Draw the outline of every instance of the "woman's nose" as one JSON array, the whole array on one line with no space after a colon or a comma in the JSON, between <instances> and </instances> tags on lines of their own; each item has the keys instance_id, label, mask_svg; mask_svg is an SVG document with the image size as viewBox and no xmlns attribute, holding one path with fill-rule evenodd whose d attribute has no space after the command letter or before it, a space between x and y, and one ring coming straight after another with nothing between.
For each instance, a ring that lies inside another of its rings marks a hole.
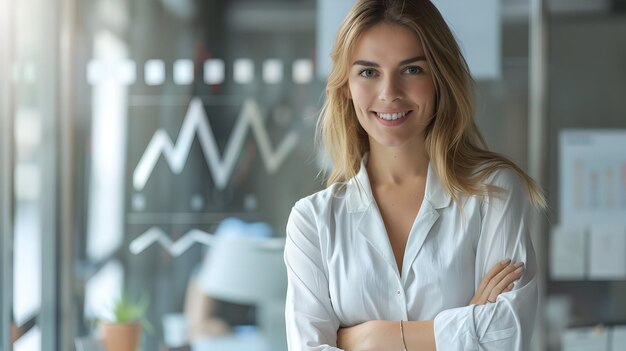
<instances>
[{"instance_id":1,"label":"woman's nose","mask_svg":"<svg viewBox=\"0 0 626 351\"><path fill-rule=\"evenodd\" d=\"M399 87L399 82L395 79L390 77L383 80L382 85L380 90L379 99L385 102L390 102L398 100L402 98L402 90L400 86Z\"/></svg>"}]
</instances>

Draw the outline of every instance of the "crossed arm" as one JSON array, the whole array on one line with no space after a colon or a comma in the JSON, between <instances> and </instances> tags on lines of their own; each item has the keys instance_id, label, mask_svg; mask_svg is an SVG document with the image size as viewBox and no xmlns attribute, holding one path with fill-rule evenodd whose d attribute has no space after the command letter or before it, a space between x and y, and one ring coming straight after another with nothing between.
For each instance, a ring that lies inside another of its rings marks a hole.
<instances>
[{"instance_id":1,"label":"crossed arm","mask_svg":"<svg viewBox=\"0 0 626 351\"><path fill-rule=\"evenodd\" d=\"M402 322L402 332L401 330L400 321L373 320L351 327L339 329L337 337L337 347L347 351L385 350L423 350L427 351L436 350L433 320L419 321L408 321ZM495 301L498 295L512 290L514 282L521 277L523 270L523 264L514 264L507 260L494 266L481 282L477 291L469 304L478 304L483 305Z\"/></svg>"}]
</instances>

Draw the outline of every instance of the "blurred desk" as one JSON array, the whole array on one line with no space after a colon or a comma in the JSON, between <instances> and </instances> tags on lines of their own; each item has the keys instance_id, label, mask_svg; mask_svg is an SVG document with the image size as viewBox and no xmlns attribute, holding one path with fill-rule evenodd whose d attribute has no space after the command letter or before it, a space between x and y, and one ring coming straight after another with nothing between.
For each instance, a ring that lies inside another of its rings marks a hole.
<instances>
[{"instance_id":1,"label":"blurred desk","mask_svg":"<svg viewBox=\"0 0 626 351\"><path fill-rule=\"evenodd\" d=\"M192 351L270 351L267 345L266 339L261 332L255 331L248 331L221 337L217 337L202 339L193 343L192 344Z\"/></svg>"}]
</instances>

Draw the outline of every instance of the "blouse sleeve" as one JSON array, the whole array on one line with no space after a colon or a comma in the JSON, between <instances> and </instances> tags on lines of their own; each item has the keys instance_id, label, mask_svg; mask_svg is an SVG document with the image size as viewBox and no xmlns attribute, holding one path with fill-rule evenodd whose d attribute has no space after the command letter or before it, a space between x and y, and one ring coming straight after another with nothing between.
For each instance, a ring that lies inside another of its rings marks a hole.
<instances>
[{"instance_id":1,"label":"blouse sleeve","mask_svg":"<svg viewBox=\"0 0 626 351\"><path fill-rule=\"evenodd\" d=\"M285 315L286 321L288 347L290 351L325 351L340 350L336 346L339 321L332 307L329 293L328 280L321 253L319 236L312 206L305 200L301 200L294 206L289 217L286 230L287 234L284 255L288 279Z\"/></svg>"},{"instance_id":2,"label":"blouse sleeve","mask_svg":"<svg viewBox=\"0 0 626 351\"><path fill-rule=\"evenodd\" d=\"M537 265L532 243L528 232L529 208L528 196L516 173L510 170L501 170L496 172L492 184L501 188L505 191L492 195L482 204L482 224L476 252L475 279L476 289L489 270L502 260L509 258L515 263L524 262L524 274L515 283L512 291L501 294L495 302L482 305L473 305L446 310L439 313L434 320L435 338L438 351L455 350L505 350L520 351L529 349L538 302L537 279Z\"/></svg>"}]
</instances>

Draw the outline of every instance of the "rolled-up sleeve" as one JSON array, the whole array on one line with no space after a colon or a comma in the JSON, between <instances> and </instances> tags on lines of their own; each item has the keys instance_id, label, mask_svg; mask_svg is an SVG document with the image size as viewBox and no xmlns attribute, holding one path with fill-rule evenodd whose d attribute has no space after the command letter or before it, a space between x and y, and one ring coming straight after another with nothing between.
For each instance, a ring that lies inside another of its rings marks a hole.
<instances>
[{"instance_id":1,"label":"rolled-up sleeve","mask_svg":"<svg viewBox=\"0 0 626 351\"><path fill-rule=\"evenodd\" d=\"M288 345L290 351L325 351L340 350L336 345L339 322L332 307L329 292L327 275L322 258L319 235L312 205L304 199L297 202L293 208L289 217L286 230L287 234L284 255L288 278L288 284L285 313Z\"/></svg>"},{"instance_id":2,"label":"rolled-up sleeve","mask_svg":"<svg viewBox=\"0 0 626 351\"><path fill-rule=\"evenodd\" d=\"M514 262L525 262L523 277L516 281L512 291L501 294L494 303L466 306L442 311L435 317L434 324L437 351L458 350L506 350L517 351L528 350L534 325L538 299L537 282L537 266L535 254L528 230L530 206L525 188L516 173L510 170L498 170L489 183L505 190L488 197L483 204L481 229L476 248L475 290L491 268L504 259L510 258Z\"/></svg>"}]
</instances>

